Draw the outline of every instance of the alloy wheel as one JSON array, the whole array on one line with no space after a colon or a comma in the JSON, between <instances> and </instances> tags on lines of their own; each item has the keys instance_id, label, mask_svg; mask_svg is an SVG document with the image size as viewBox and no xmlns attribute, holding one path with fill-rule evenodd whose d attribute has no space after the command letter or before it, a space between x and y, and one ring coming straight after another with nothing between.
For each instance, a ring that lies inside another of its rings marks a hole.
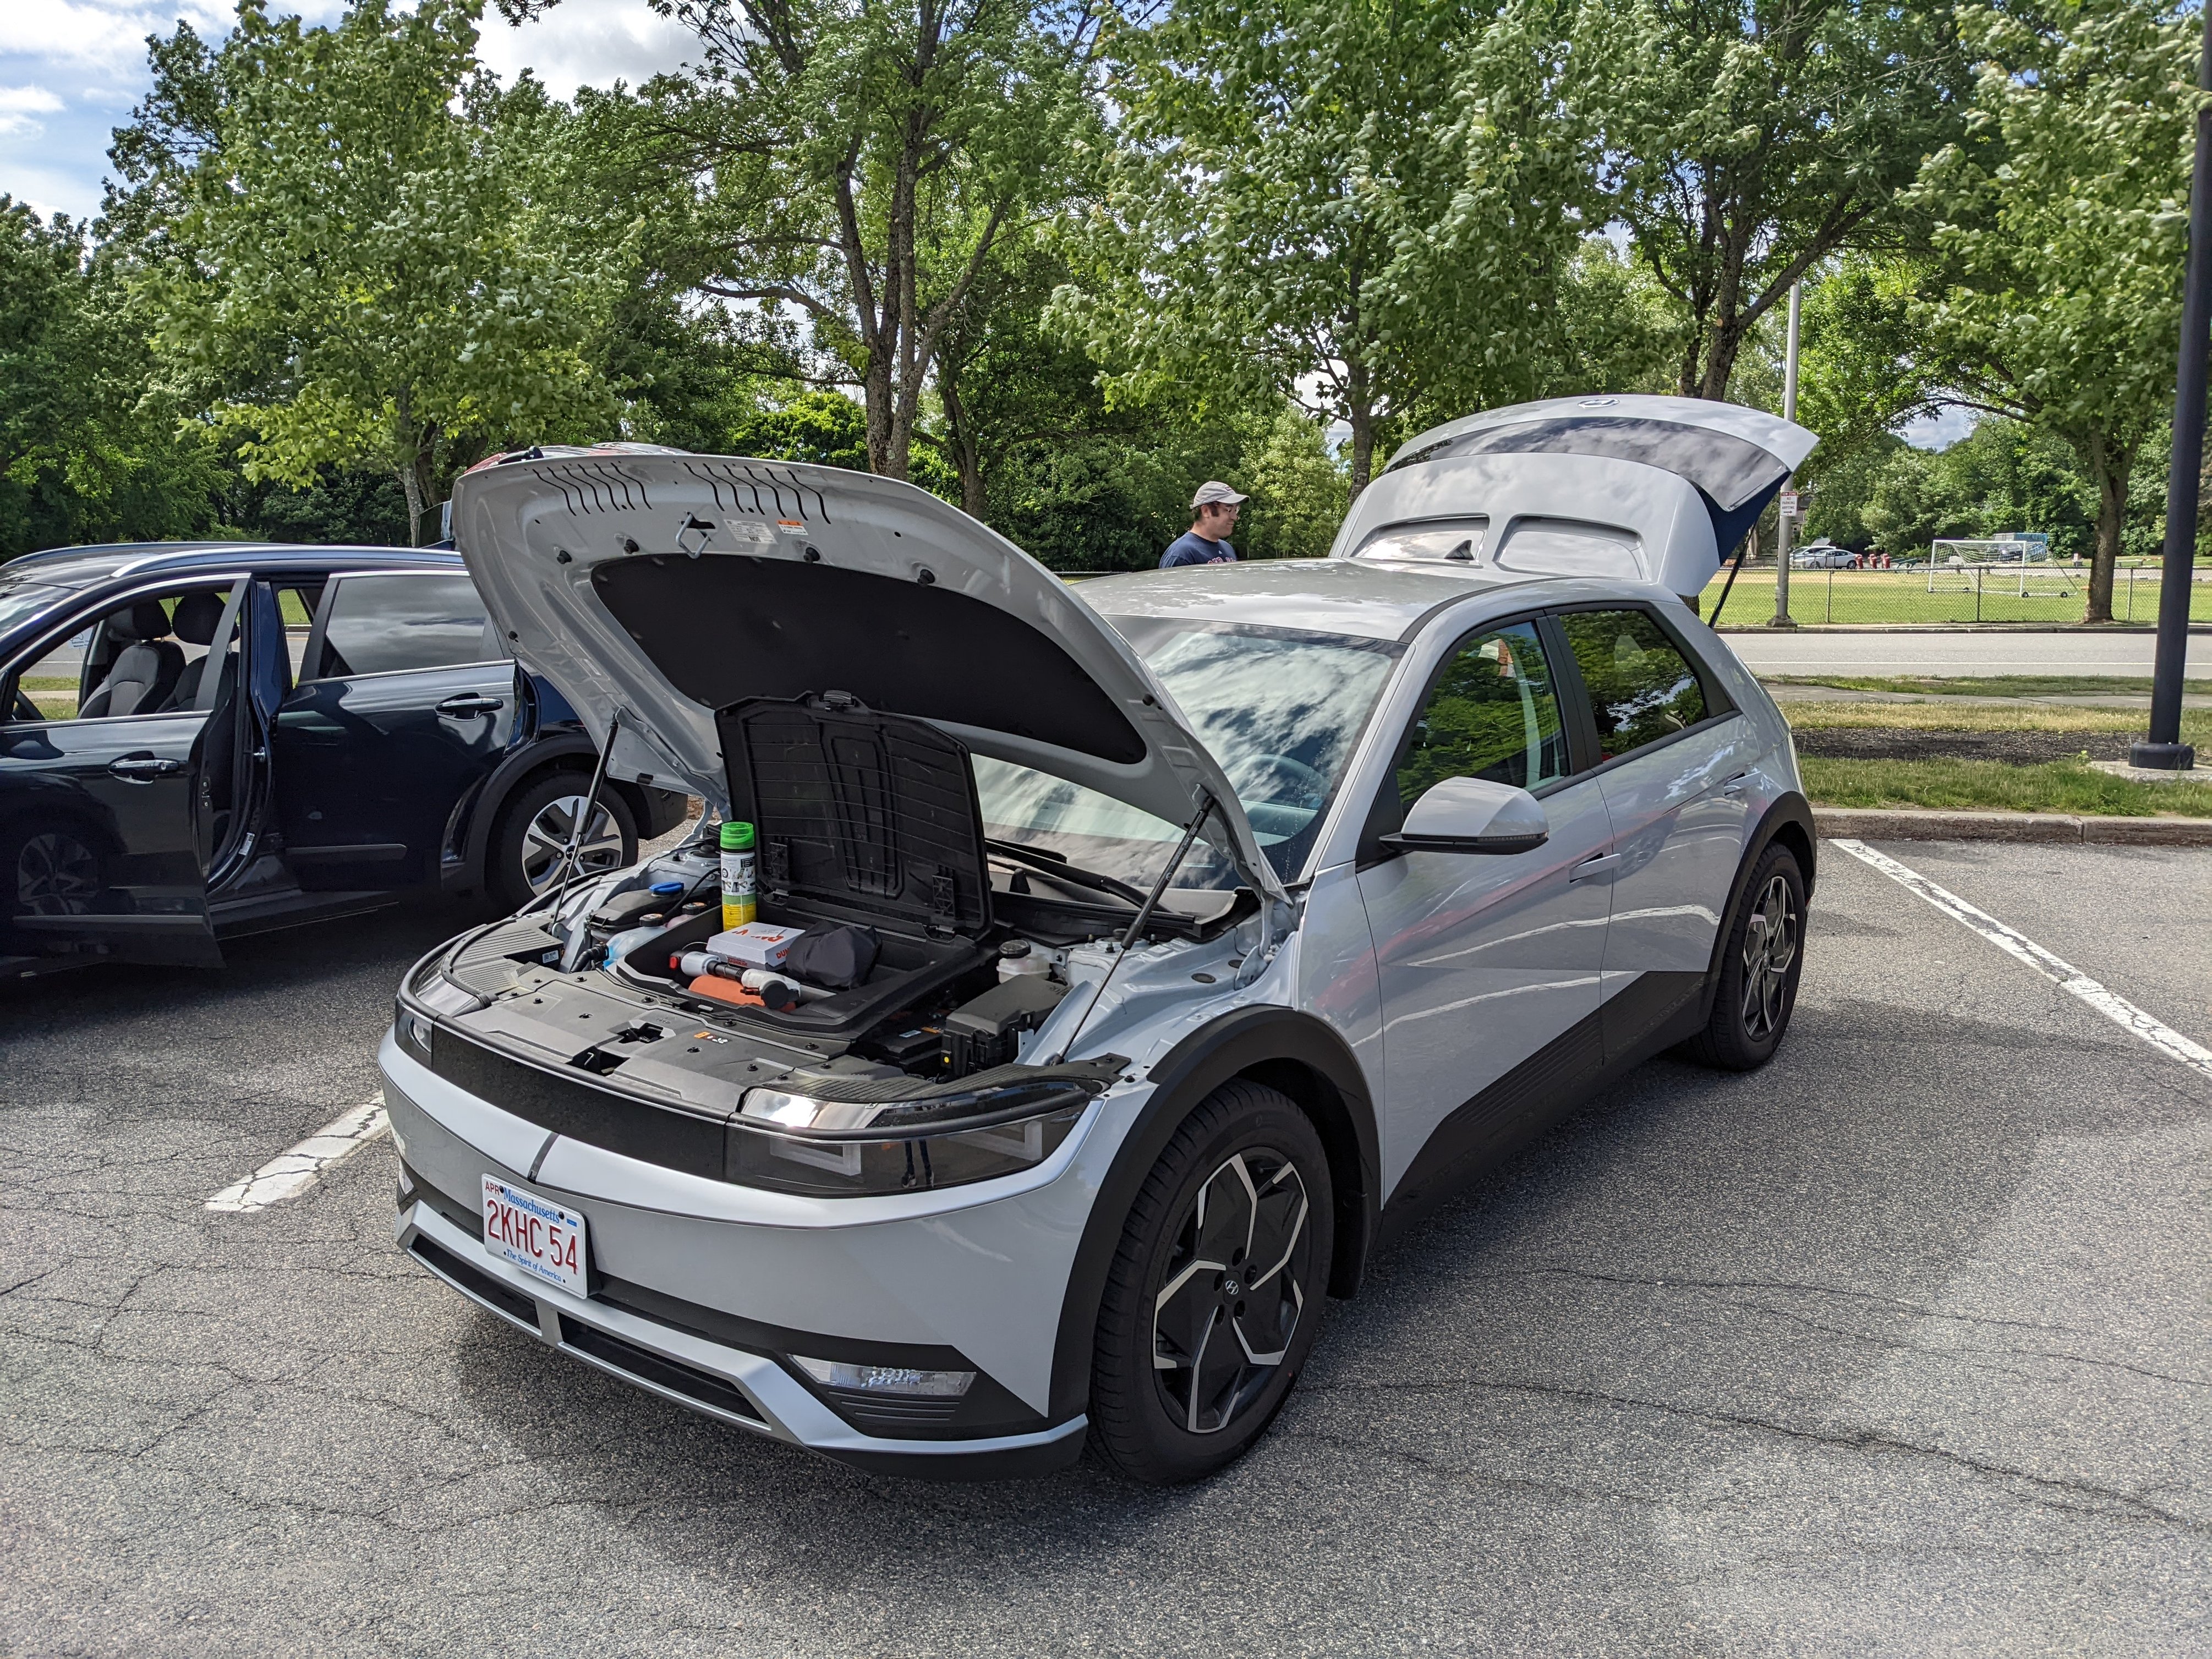
<instances>
[{"instance_id":1,"label":"alloy wheel","mask_svg":"<svg viewBox=\"0 0 2212 1659\"><path fill-rule=\"evenodd\" d=\"M1259 1146L1231 1156L1200 1187L1177 1229L1153 1313L1154 1376L1170 1419L1193 1435L1215 1433L1229 1426L1262 1394L1289 1350L1305 1304L1303 1285L1312 1269L1307 1189L1295 1164L1279 1152Z\"/></svg>"},{"instance_id":2,"label":"alloy wheel","mask_svg":"<svg viewBox=\"0 0 2212 1659\"><path fill-rule=\"evenodd\" d=\"M545 805L526 827L522 841L521 860L523 873L532 894L543 892L551 883L578 818L585 807L585 798L580 794L559 797ZM622 830L604 804L595 805L578 854L578 872L588 875L617 868L626 860Z\"/></svg>"},{"instance_id":3,"label":"alloy wheel","mask_svg":"<svg viewBox=\"0 0 2212 1659\"><path fill-rule=\"evenodd\" d=\"M17 857L15 876L16 914L49 916L85 914L100 889L98 856L83 842L65 832L46 832L32 836L24 842Z\"/></svg>"},{"instance_id":4,"label":"alloy wheel","mask_svg":"<svg viewBox=\"0 0 2212 1659\"><path fill-rule=\"evenodd\" d=\"M1745 1034L1754 1042L1762 1041L1778 1029L1785 1010L1790 971L1798 950L1800 920L1789 882L1778 872L1770 880L1747 921L1743 952L1744 977L1741 1016Z\"/></svg>"}]
</instances>

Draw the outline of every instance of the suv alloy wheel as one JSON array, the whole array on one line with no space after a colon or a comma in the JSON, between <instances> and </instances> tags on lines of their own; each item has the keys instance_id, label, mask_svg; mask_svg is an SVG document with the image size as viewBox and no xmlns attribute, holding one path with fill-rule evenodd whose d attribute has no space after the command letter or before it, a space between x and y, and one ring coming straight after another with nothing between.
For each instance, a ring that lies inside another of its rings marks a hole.
<instances>
[{"instance_id":1,"label":"suv alloy wheel","mask_svg":"<svg viewBox=\"0 0 2212 1659\"><path fill-rule=\"evenodd\" d=\"M1273 1088L1237 1079L1215 1091L1178 1129L1133 1202L1103 1297L1092 1386L1094 1443L1127 1475L1152 1485L1195 1480L1234 1461L1259 1437L1281 1405L1311 1348L1325 1295L1333 1243L1333 1199L1326 1157L1313 1126L1296 1103Z\"/></svg>"}]
</instances>

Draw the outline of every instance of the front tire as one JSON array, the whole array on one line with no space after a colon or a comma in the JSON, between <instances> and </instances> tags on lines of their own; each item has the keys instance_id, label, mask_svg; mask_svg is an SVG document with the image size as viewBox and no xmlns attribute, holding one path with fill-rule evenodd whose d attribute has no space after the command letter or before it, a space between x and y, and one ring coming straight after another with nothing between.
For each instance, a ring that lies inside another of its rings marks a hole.
<instances>
[{"instance_id":1,"label":"front tire","mask_svg":"<svg viewBox=\"0 0 2212 1659\"><path fill-rule=\"evenodd\" d=\"M1770 845L1759 859L1722 953L1718 982L1707 1028L1685 1046L1688 1058L1719 1069L1748 1072L1765 1064L1779 1045L1793 1011L1802 966L1806 891L1796 856L1784 845Z\"/></svg>"},{"instance_id":2,"label":"front tire","mask_svg":"<svg viewBox=\"0 0 2212 1659\"><path fill-rule=\"evenodd\" d=\"M14 926L16 918L28 916L54 917L93 912L103 890L100 853L70 827L44 828L29 822L20 822L0 833L0 947L34 953L39 940Z\"/></svg>"},{"instance_id":3,"label":"front tire","mask_svg":"<svg viewBox=\"0 0 2212 1659\"><path fill-rule=\"evenodd\" d=\"M527 786L504 806L487 852L486 887L506 909L514 911L545 889L558 866L560 853L583 805L589 780L572 771L556 771ZM588 877L635 863L639 843L634 816L618 792L605 787L591 817L578 867L580 873Z\"/></svg>"},{"instance_id":4,"label":"front tire","mask_svg":"<svg viewBox=\"0 0 2212 1659\"><path fill-rule=\"evenodd\" d=\"M1209 1474L1240 1456L1267 1426L1293 1385L1315 1340L1333 1251L1333 1197L1326 1156L1310 1120L1285 1094L1239 1079L1214 1091L1179 1128L1135 1197L1108 1276L1097 1335L1091 1395L1092 1443L1126 1475L1149 1485L1178 1484Z\"/></svg>"}]
</instances>

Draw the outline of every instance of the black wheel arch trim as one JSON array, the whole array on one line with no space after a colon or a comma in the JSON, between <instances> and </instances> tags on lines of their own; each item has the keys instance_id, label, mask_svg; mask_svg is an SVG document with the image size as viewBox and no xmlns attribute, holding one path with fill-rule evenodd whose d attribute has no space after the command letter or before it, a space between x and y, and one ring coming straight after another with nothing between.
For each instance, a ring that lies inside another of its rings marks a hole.
<instances>
[{"instance_id":1,"label":"black wheel arch trim","mask_svg":"<svg viewBox=\"0 0 2212 1659\"><path fill-rule=\"evenodd\" d=\"M1770 805L1752 834L1733 883L1729 902L1720 920L1698 1003L1701 1025L1710 1015L1718 986L1723 955L1747 897L1752 875L1760 858L1778 836L1786 836L1801 866L1808 902L1814 890L1817 842L1814 817L1808 802L1802 793L1792 790L1778 797Z\"/></svg>"},{"instance_id":2,"label":"black wheel arch trim","mask_svg":"<svg viewBox=\"0 0 2212 1659\"><path fill-rule=\"evenodd\" d=\"M597 750L582 729L545 732L505 757L477 787L466 807L468 820L459 865L463 884L480 890L486 889L493 831L511 797L538 775L549 769L580 769L587 774L597 761ZM621 792L642 841L647 838L647 825L653 814L645 787L624 779L609 779L609 787Z\"/></svg>"},{"instance_id":3,"label":"black wheel arch trim","mask_svg":"<svg viewBox=\"0 0 2212 1659\"><path fill-rule=\"evenodd\" d=\"M1109 1267L1139 1187L1184 1121L1218 1086L1245 1075L1288 1094L1311 1118L1330 1159L1337 1243L1330 1272L1330 1294L1347 1297L1357 1290L1379 1219L1380 1142L1374 1107L1359 1064L1341 1036L1317 1017L1272 1004L1232 1010L1181 1039L1147 1073L1155 1088L1119 1147L1086 1219L1063 1297L1051 1376L1048 1418L1057 1421L1086 1409L1097 1321Z\"/></svg>"}]
</instances>

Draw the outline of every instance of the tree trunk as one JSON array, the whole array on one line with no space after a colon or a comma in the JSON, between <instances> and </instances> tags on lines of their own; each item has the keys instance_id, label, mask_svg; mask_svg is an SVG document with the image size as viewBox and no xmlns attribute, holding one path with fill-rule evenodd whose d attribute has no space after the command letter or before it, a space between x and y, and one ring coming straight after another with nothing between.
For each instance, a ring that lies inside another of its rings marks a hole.
<instances>
[{"instance_id":1,"label":"tree trunk","mask_svg":"<svg viewBox=\"0 0 2212 1659\"><path fill-rule=\"evenodd\" d=\"M1351 431L1350 500L1356 500L1371 480L1377 422L1370 378L1365 365L1354 360L1347 368L1346 407Z\"/></svg>"},{"instance_id":2,"label":"tree trunk","mask_svg":"<svg viewBox=\"0 0 2212 1659\"><path fill-rule=\"evenodd\" d=\"M959 480L963 511L979 520L984 518L985 500L977 439L959 391L959 375L955 364L948 358L939 362L939 384L948 428L949 444Z\"/></svg>"},{"instance_id":3,"label":"tree trunk","mask_svg":"<svg viewBox=\"0 0 2212 1659\"><path fill-rule=\"evenodd\" d=\"M416 463L411 460L396 470L404 493L408 516L408 545L421 546L421 521L426 508Z\"/></svg>"},{"instance_id":4,"label":"tree trunk","mask_svg":"<svg viewBox=\"0 0 2212 1659\"><path fill-rule=\"evenodd\" d=\"M2094 549L2084 623L2112 622L2114 574L2120 546L2133 454L2116 454L2106 434L2092 434L2084 454L2097 485L2099 500Z\"/></svg>"}]
</instances>

